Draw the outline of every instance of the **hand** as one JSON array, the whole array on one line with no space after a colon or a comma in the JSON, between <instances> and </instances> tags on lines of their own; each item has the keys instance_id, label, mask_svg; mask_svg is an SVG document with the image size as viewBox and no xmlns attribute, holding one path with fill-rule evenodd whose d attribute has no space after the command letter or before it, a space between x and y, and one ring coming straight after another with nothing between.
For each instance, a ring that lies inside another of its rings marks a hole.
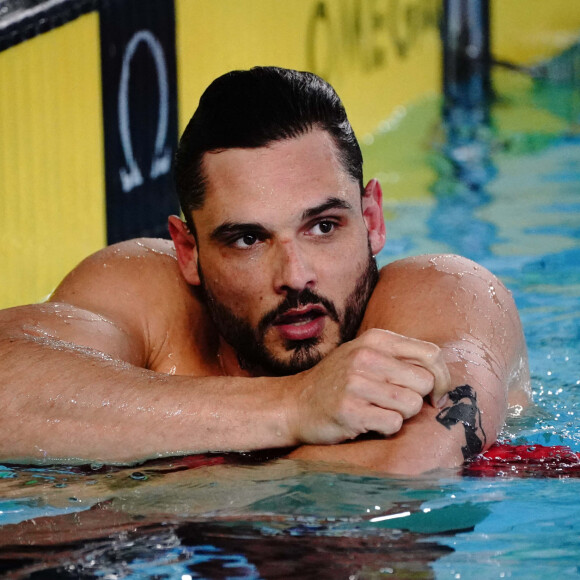
<instances>
[{"instance_id":1,"label":"hand","mask_svg":"<svg viewBox=\"0 0 580 580\"><path fill-rule=\"evenodd\" d=\"M404 421L415 415L421 410L424 396L430 395L432 404L436 406L439 400L449 389L450 381L449 372L443 360L439 347L434 344L396 334L385 330L371 329L352 341L340 346L313 368L294 377L295 387L288 417L290 430L299 442L311 444L335 444L372 430L387 436L399 431Z\"/></svg>"}]
</instances>

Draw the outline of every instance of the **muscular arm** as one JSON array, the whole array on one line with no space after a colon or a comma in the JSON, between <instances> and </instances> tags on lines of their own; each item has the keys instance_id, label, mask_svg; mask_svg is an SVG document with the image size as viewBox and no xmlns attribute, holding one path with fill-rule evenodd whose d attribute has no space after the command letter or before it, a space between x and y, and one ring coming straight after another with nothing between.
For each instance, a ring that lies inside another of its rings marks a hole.
<instances>
[{"instance_id":1,"label":"muscular arm","mask_svg":"<svg viewBox=\"0 0 580 580\"><path fill-rule=\"evenodd\" d=\"M441 360L432 360L432 346L392 337L376 330L340 347L311 370L292 377L223 377L216 355L216 336L203 308L181 277L168 242L148 240L128 242L105 249L81 263L63 282L48 303L0 311L0 404L4 412L0 426L0 459L14 461L130 463L160 456L212 451L235 451L294 446L304 443L327 444L347 440L371 429L387 436L399 430L402 420L419 412L422 396L446 389L448 372ZM384 353L393 345L399 353L407 353L422 364L420 372L405 368ZM371 360L375 377L363 377L357 370ZM389 377L405 375L408 389L389 383Z\"/></svg>"},{"instance_id":2,"label":"muscular arm","mask_svg":"<svg viewBox=\"0 0 580 580\"><path fill-rule=\"evenodd\" d=\"M292 445L296 443L284 429L285 422L279 403L282 393L265 379L226 379L217 377L195 378L165 375L137 367L95 351L54 340L37 339L12 334L4 338L8 344L3 357L11 369L4 374L1 395L3 414L0 430L0 455L3 460L61 462L94 461L108 463L136 462L155 457L213 450L239 450ZM259 398L261 406L254 405Z\"/></svg>"},{"instance_id":3,"label":"muscular arm","mask_svg":"<svg viewBox=\"0 0 580 580\"><path fill-rule=\"evenodd\" d=\"M496 439L503 425L509 404L525 405L528 399L529 380L525 343L518 315L510 294L492 274L474 263L456 256L422 256L394 263L383 269L378 287L370 303L361 331L371 327L384 328L400 334L431 342L439 346L451 374L451 390L448 401L441 410L425 403L418 414L404 422L400 431L388 438L353 442L332 447L309 446L295 450L293 457L331 462L344 462L393 473L415 474L439 467L453 467L490 446Z\"/></svg>"},{"instance_id":4,"label":"muscular arm","mask_svg":"<svg viewBox=\"0 0 580 580\"><path fill-rule=\"evenodd\" d=\"M175 261L163 247L145 247L134 244L110 248L87 260L71 273L48 303L11 309L0 312L0 399L3 415L0 424L0 455L3 460L25 461L75 461L132 462L158 456L212 450L253 449L297 444L285 426L284 408L283 380L212 377L173 376L148 369L163 367L162 352L180 330L166 321L172 317L166 305L175 304L187 311L186 296L172 277L177 276ZM211 369L186 367L176 371L185 374L211 375ZM159 303L155 284L164 284L167 303ZM152 271L150 265L151 252L156 252ZM192 316L191 324L200 323Z\"/></svg>"}]
</instances>

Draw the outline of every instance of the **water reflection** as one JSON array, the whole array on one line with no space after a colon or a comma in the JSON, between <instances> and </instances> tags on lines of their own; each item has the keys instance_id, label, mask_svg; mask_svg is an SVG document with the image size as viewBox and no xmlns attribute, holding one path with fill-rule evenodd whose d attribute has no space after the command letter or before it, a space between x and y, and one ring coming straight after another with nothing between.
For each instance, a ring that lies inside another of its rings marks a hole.
<instances>
[{"instance_id":1,"label":"water reflection","mask_svg":"<svg viewBox=\"0 0 580 580\"><path fill-rule=\"evenodd\" d=\"M433 162L438 177L431 189L437 201L428 220L430 238L447 244L451 251L479 260L488 255L497 235L497 230L493 224L478 217L477 209L488 204L491 198L486 186L495 176L497 171L492 161L493 132L490 120L490 107L492 100L492 93L490 77L489 30L489 4L484 0L478 0L468 3L457 0L446 0L445 5L446 16L443 21L444 61L442 128L440 142L435 144Z\"/></svg>"},{"instance_id":2,"label":"water reflection","mask_svg":"<svg viewBox=\"0 0 580 580\"><path fill-rule=\"evenodd\" d=\"M458 108L450 110L443 122L443 138L441 143L436 144L432 160L437 173L437 179L431 189L436 199L436 203L427 221L430 239L447 244L451 252L459 253L477 261L490 255L492 246L497 240L497 229L494 224L479 217L477 211L491 202L491 196L486 187L495 176L497 172L492 160L493 135L487 115L483 115L480 109L475 110Z\"/></svg>"},{"instance_id":3,"label":"water reflection","mask_svg":"<svg viewBox=\"0 0 580 580\"><path fill-rule=\"evenodd\" d=\"M360 578L382 575L432 577L430 564L453 550L437 541L437 535L447 536L473 528L490 513L484 499L481 505L454 501L454 481L442 488L439 478L408 480L335 471L292 460L250 464L228 459L207 464L187 457L139 467L137 480L134 469L52 470L50 478L38 479L33 469L13 468L11 478L0 479L0 492L14 503L32 501L38 506L61 508L61 513L30 518L0 527L0 571L15 577L51 578L154 577L231 578L346 578L353 574ZM82 511L66 512L72 500ZM406 515L395 519L388 515Z\"/></svg>"}]
</instances>

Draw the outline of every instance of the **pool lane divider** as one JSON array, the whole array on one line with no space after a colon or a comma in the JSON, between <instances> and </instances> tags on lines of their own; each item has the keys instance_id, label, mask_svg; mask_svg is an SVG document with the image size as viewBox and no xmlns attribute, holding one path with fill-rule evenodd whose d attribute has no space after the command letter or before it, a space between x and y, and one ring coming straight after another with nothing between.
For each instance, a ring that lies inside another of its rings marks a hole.
<instances>
[{"instance_id":1,"label":"pool lane divider","mask_svg":"<svg viewBox=\"0 0 580 580\"><path fill-rule=\"evenodd\" d=\"M580 477L580 454L574 451L570 447L561 445L547 446L533 444L527 445L512 445L508 443L500 442L495 444L483 454L478 456L464 466L463 474L468 476L489 477L517 477L576 478Z\"/></svg>"}]
</instances>

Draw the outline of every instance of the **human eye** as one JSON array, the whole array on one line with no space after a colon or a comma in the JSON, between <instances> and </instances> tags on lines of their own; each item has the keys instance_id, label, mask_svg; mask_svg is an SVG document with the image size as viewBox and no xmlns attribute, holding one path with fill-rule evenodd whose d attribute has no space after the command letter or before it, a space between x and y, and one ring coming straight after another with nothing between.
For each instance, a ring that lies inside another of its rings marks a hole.
<instances>
[{"instance_id":1,"label":"human eye","mask_svg":"<svg viewBox=\"0 0 580 580\"><path fill-rule=\"evenodd\" d=\"M324 218L326 219L321 219L314 223L312 227L310 228L309 233L316 236L327 236L333 233L339 225L334 219Z\"/></svg>"},{"instance_id":2,"label":"human eye","mask_svg":"<svg viewBox=\"0 0 580 580\"><path fill-rule=\"evenodd\" d=\"M229 241L229 245L234 248L243 250L248 249L256 245L260 240L260 236L256 233L245 233Z\"/></svg>"}]
</instances>

